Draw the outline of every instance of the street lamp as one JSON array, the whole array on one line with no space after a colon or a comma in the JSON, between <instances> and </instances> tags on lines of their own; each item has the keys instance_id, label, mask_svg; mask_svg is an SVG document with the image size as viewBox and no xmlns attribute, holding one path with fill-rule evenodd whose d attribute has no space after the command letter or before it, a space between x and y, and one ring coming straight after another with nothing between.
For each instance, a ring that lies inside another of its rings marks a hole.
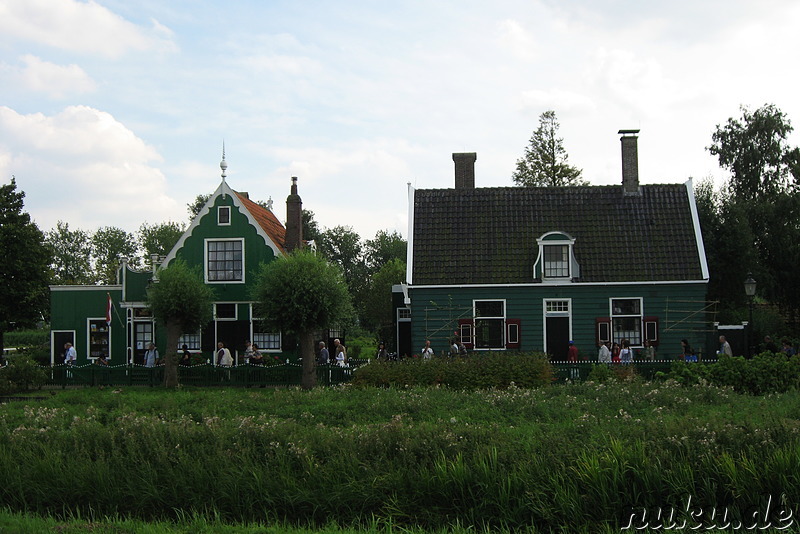
<instances>
[{"instance_id":1,"label":"street lamp","mask_svg":"<svg viewBox=\"0 0 800 534\"><path fill-rule=\"evenodd\" d=\"M752 337L753 327L753 311L754 299L756 291L756 281L752 278L752 273L748 273L747 277L744 283L745 294L749 299L749 320L747 353L749 358L751 355L750 338Z\"/></svg>"}]
</instances>

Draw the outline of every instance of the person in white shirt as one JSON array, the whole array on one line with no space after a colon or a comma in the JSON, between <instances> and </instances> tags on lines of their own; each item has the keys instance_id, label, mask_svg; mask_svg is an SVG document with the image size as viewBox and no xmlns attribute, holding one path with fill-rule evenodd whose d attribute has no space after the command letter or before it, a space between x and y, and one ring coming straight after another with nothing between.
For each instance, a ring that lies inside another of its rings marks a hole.
<instances>
[{"instance_id":1,"label":"person in white shirt","mask_svg":"<svg viewBox=\"0 0 800 534\"><path fill-rule=\"evenodd\" d=\"M65 358L64 363L67 365L72 365L76 362L77 356L76 350L73 345L69 341L64 345L65 351Z\"/></svg>"},{"instance_id":2,"label":"person in white shirt","mask_svg":"<svg viewBox=\"0 0 800 534\"><path fill-rule=\"evenodd\" d=\"M150 343L144 357L145 367L155 367L155 366L159 359L159 355L154 343Z\"/></svg>"},{"instance_id":3,"label":"person in white shirt","mask_svg":"<svg viewBox=\"0 0 800 534\"><path fill-rule=\"evenodd\" d=\"M228 348L226 348L222 342L218 342L217 359L217 365L221 366L228 367L232 366L233 360L230 352Z\"/></svg>"},{"instance_id":4,"label":"person in white shirt","mask_svg":"<svg viewBox=\"0 0 800 534\"><path fill-rule=\"evenodd\" d=\"M423 359L431 359L434 354L434 350L431 348L429 339L425 341L425 346L422 350L422 355Z\"/></svg>"},{"instance_id":5,"label":"person in white shirt","mask_svg":"<svg viewBox=\"0 0 800 534\"><path fill-rule=\"evenodd\" d=\"M601 342L598 354L598 362L603 363L611 363L611 355L610 350L607 343Z\"/></svg>"}]
</instances>

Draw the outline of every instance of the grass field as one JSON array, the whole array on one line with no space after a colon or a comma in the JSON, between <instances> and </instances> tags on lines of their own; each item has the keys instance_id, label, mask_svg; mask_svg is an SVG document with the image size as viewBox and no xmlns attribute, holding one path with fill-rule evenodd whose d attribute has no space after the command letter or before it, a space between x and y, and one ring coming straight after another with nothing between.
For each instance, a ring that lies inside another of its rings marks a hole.
<instances>
[{"instance_id":1,"label":"grass field","mask_svg":"<svg viewBox=\"0 0 800 534\"><path fill-rule=\"evenodd\" d=\"M673 382L614 382L459 392L441 388L384 389L343 387L310 391L292 390L111 388L55 391L44 400L0 405L0 497L6 510L0 521L55 521L49 528L110 528L109 532L196 532L211 523L209 532L273 532L294 528L323 532L356 529L360 532L513 531L611 532L640 519L642 510L672 509L707 528L723 524L708 515L712 508L734 520L750 520L753 513L794 530L780 511L796 510L800 497L800 397L798 391L755 397L703 384L685 387Z\"/></svg>"}]
</instances>

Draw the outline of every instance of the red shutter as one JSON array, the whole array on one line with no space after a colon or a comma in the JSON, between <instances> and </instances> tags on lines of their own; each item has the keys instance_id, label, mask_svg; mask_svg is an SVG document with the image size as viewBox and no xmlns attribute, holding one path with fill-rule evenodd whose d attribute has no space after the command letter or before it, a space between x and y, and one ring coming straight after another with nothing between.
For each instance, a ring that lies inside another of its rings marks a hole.
<instances>
[{"instance_id":1,"label":"red shutter","mask_svg":"<svg viewBox=\"0 0 800 534\"><path fill-rule=\"evenodd\" d=\"M520 327L521 323L520 319L506 319L506 349L519 349L521 345L521 329Z\"/></svg>"},{"instance_id":2,"label":"red shutter","mask_svg":"<svg viewBox=\"0 0 800 534\"><path fill-rule=\"evenodd\" d=\"M611 341L611 318L607 317L603 317L601 318L596 318L596 344L605 343Z\"/></svg>"},{"instance_id":3,"label":"red shutter","mask_svg":"<svg viewBox=\"0 0 800 534\"><path fill-rule=\"evenodd\" d=\"M659 342L659 338L658 317L652 316L647 316L643 318L644 327L644 331L643 340L649 341L653 346L657 346Z\"/></svg>"},{"instance_id":4,"label":"red shutter","mask_svg":"<svg viewBox=\"0 0 800 534\"><path fill-rule=\"evenodd\" d=\"M460 335L461 341L467 349L473 349L474 345L474 341L473 337L474 327L473 328L474 323L472 319L459 319L459 329L458 331Z\"/></svg>"}]
</instances>

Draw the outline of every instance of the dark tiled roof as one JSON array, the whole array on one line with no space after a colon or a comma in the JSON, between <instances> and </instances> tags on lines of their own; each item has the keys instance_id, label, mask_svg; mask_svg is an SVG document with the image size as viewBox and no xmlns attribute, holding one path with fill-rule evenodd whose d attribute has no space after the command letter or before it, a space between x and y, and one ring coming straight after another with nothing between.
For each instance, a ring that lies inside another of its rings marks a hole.
<instances>
[{"instance_id":1,"label":"dark tiled roof","mask_svg":"<svg viewBox=\"0 0 800 534\"><path fill-rule=\"evenodd\" d=\"M271 211L252 201L244 195L237 192L238 198L270 238L279 248L283 252L285 252L285 237L286 231L284 227L277 218Z\"/></svg>"},{"instance_id":2,"label":"dark tiled roof","mask_svg":"<svg viewBox=\"0 0 800 534\"><path fill-rule=\"evenodd\" d=\"M702 274L686 184L642 185L640 196L623 196L622 186L599 186L528 188L523 187L416 190L414 198L413 251L413 285L533 283L533 267L538 254L537 238L551 231L565 232L575 239L574 252L580 267L580 282L668 281L701 280Z\"/></svg>"}]
</instances>

